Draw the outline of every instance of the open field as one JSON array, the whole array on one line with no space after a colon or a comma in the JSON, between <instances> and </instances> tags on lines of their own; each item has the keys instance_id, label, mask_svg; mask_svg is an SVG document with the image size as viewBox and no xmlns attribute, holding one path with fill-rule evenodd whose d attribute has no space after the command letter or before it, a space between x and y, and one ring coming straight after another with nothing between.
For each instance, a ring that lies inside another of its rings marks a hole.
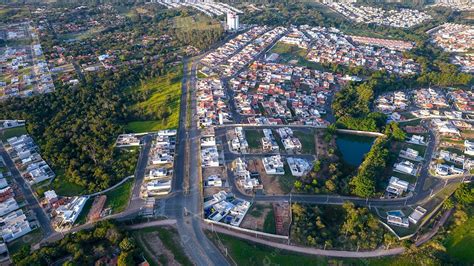
<instances>
[{"instance_id":1,"label":"open field","mask_svg":"<svg viewBox=\"0 0 474 266\"><path fill-rule=\"evenodd\" d=\"M469 219L464 223L458 226L448 234L445 244L447 252L450 256L454 257L464 263L469 264L474 264L474 253L472 252L472 248L474 245L474 211L471 207L471 211Z\"/></svg>"},{"instance_id":2,"label":"open field","mask_svg":"<svg viewBox=\"0 0 474 266\"><path fill-rule=\"evenodd\" d=\"M305 132L296 130L294 132L295 137L297 137L300 141L302 145L302 153L306 154L310 154L314 155L315 153L315 135L314 131L309 132Z\"/></svg>"},{"instance_id":3,"label":"open field","mask_svg":"<svg viewBox=\"0 0 474 266\"><path fill-rule=\"evenodd\" d=\"M158 228L149 228L132 231L132 235L137 241L137 243L143 251L145 256L151 265L193 265L184 252L176 229L169 227L160 227Z\"/></svg>"},{"instance_id":4,"label":"open field","mask_svg":"<svg viewBox=\"0 0 474 266\"><path fill-rule=\"evenodd\" d=\"M133 179L130 179L118 187L112 190L105 193L104 195L106 195L107 199L104 208L110 208L112 209L112 213L116 213L124 211L128 204L129 199L131 194L131 191L133 183Z\"/></svg>"},{"instance_id":5,"label":"open field","mask_svg":"<svg viewBox=\"0 0 474 266\"><path fill-rule=\"evenodd\" d=\"M146 99L131 107L139 113L149 118L148 120L141 120L131 121L125 125L125 131L137 133L155 131L163 129L177 128L179 123L179 117L181 90L181 84L182 72L178 66L179 70L172 71L163 76L148 80L137 87L131 89L130 93L142 93L146 95Z\"/></svg>"},{"instance_id":6,"label":"open field","mask_svg":"<svg viewBox=\"0 0 474 266\"><path fill-rule=\"evenodd\" d=\"M217 246L224 246L227 250L232 262L238 265L321 265L378 265L379 260L376 262L372 263L372 260L340 259L306 255L285 251L270 247L250 242L226 235L217 233L207 233Z\"/></svg>"},{"instance_id":7,"label":"open field","mask_svg":"<svg viewBox=\"0 0 474 266\"><path fill-rule=\"evenodd\" d=\"M278 61L282 63L294 63L299 66L304 66L313 69L322 70L324 69L320 64L313 62L307 60L306 58L307 50L294 45L278 42L271 50L268 54L275 53L279 54Z\"/></svg>"},{"instance_id":8,"label":"open field","mask_svg":"<svg viewBox=\"0 0 474 266\"><path fill-rule=\"evenodd\" d=\"M58 195L63 196L73 196L83 194L86 192L86 188L75 183L69 182L61 172L56 172L56 177L52 183L51 185L51 189L54 189Z\"/></svg>"},{"instance_id":9,"label":"open field","mask_svg":"<svg viewBox=\"0 0 474 266\"><path fill-rule=\"evenodd\" d=\"M261 147L261 138L265 137L264 136L262 131L260 130L245 130L245 133L246 139L251 150L258 149L262 148Z\"/></svg>"},{"instance_id":10,"label":"open field","mask_svg":"<svg viewBox=\"0 0 474 266\"><path fill-rule=\"evenodd\" d=\"M27 134L26 128L24 127L14 127L16 128L12 128L1 130L0 131L0 139L4 142L9 138L22 135L25 134Z\"/></svg>"}]
</instances>

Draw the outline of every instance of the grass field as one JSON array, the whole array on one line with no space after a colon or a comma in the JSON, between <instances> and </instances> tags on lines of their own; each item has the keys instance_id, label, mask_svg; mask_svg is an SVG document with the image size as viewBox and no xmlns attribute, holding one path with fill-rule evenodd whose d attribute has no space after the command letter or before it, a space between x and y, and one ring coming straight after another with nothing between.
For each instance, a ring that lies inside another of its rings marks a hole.
<instances>
[{"instance_id":1,"label":"grass field","mask_svg":"<svg viewBox=\"0 0 474 266\"><path fill-rule=\"evenodd\" d=\"M153 233L157 233L159 237L165 248L173 254L174 258L179 264L184 265L193 265L189 259L184 252L182 247L179 241L179 237L177 231L173 228L156 227L158 228L149 228L132 231L132 234L137 241L138 244L144 252L145 257L151 262L151 265L158 265L158 263L152 259L157 255L149 253L154 249L150 247L148 242L146 241L149 234ZM167 265L166 259L159 255L159 265Z\"/></svg>"},{"instance_id":2,"label":"grass field","mask_svg":"<svg viewBox=\"0 0 474 266\"><path fill-rule=\"evenodd\" d=\"M61 172L57 172L57 175L51 185L51 189L54 189L57 194L61 196L75 196L83 194L87 192L85 187L79 185L68 181L65 177ZM41 188L42 189L45 187Z\"/></svg>"},{"instance_id":3,"label":"grass field","mask_svg":"<svg viewBox=\"0 0 474 266\"><path fill-rule=\"evenodd\" d=\"M261 146L261 138L265 137L264 136L262 131L258 130L245 130L245 136L250 148L253 149L260 148Z\"/></svg>"},{"instance_id":4,"label":"grass field","mask_svg":"<svg viewBox=\"0 0 474 266\"><path fill-rule=\"evenodd\" d=\"M182 71L180 66L175 71L171 71L167 75L151 79L136 87L131 89L130 93L134 93L141 92L147 95L147 99L131 107L133 108L149 117L154 117L154 119L139 121L131 121L125 125L125 129L129 132L137 133L155 131L163 129L177 128L179 123L180 100L181 96L181 85ZM161 106L165 106L169 116L164 119L159 119L157 112Z\"/></svg>"},{"instance_id":5,"label":"grass field","mask_svg":"<svg viewBox=\"0 0 474 266\"><path fill-rule=\"evenodd\" d=\"M9 138L16 136L21 136L19 135L27 134L26 128L24 127L14 127L16 128L12 128L1 130L0 131L0 139L4 142Z\"/></svg>"},{"instance_id":6,"label":"grass field","mask_svg":"<svg viewBox=\"0 0 474 266\"><path fill-rule=\"evenodd\" d=\"M118 213L124 211L128 204L128 203L130 196L133 183L134 179L130 179L118 187L112 190L105 193L107 197L106 203L104 208L110 208L112 209L112 213Z\"/></svg>"},{"instance_id":7,"label":"grass field","mask_svg":"<svg viewBox=\"0 0 474 266\"><path fill-rule=\"evenodd\" d=\"M313 69L322 70L324 69L320 64L313 62L307 60L306 58L307 50L294 45L279 42L270 50L269 54L274 53L279 54L279 58L277 61L284 63L288 63L293 60L297 62L296 65L303 66Z\"/></svg>"},{"instance_id":8,"label":"grass field","mask_svg":"<svg viewBox=\"0 0 474 266\"><path fill-rule=\"evenodd\" d=\"M474 216L473 214L474 210L471 210L470 216L468 221L458 226L448 234L445 244L448 254L464 263L469 264L474 264L474 254L473 250L474 244Z\"/></svg>"},{"instance_id":9,"label":"grass field","mask_svg":"<svg viewBox=\"0 0 474 266\"><path fill-rule=\"evenodd\" d=\"M300 141L302 145L302 153L307 154L315 154L315 137L314 133L308 133L300 131L295 130L294 133L295 137L297 137Z\"/></svg>"},{"instance_id":10,"label":"grass field","mask_svg":"<svg viewBox=\"0 0 474 266\"><path fill-rule=\"evenodd\" d=\"M365 265L369 262L366 260L345 260L314 256L309 256L285 251L253 243L222 234L209 234L212 240L216 243L221 243L226 247L233 262L238 265L319 265Z\"/></svg>"},{"instance_id":11,"label":"grass field","mask_svg":"<svg viewBox=\"0 0 474 266\"><path fill-rule=\"evenodd\" d=\"M276 234L276 224L275 222L274 211L272 207L271 209L267 214L265 218L263 227L263 231L267 233Z\"/></svg>"}]
</instances>

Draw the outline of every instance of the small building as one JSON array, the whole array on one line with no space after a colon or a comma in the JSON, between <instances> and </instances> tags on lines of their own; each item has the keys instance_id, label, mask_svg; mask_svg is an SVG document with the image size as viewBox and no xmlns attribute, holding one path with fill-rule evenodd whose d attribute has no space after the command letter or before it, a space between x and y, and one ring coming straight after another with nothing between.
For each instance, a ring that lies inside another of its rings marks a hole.
<instances>
[{"instance_id":1,"label":"small building","mask_svg":"<svg viewBox=\"0 0 474 266\"><path fill-rule=\"evenodd\" d=\"M411 223L416 224L417 224L422 217L426 214L427 210L420 206L417 206L413 212L412 212L408 218Z\"/></svg>"},{"instance_id":2,"label":"small building","mask_svg":"<svg viewBox=\"0 0 474 266\"><path fill-rule=\"evenodd\" d=\"M273 155L275 156L266 157L262 159L262 161L266 174L273 175L283 175L285 174L284 165L282 159L280 155Z\"/></svg>"}]
</instances>

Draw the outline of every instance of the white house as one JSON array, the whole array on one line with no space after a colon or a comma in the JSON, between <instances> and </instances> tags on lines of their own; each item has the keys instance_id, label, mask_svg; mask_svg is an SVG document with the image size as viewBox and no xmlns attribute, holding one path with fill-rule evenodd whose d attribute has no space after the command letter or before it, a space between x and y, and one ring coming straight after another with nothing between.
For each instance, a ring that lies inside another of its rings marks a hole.
<instances>
[{"instance_id":1,"label":"white house","mask_svg":"<svg viewBox=\"0 0 474 266\"><path fill-rule=\"evenodd\" d=\"M396 164L395 165L395 170L399 172L411 175L416 175L416 171L414 163L411 162L407 160L404 161Z\"/></svg>"},{"instance_id":2,"label":"white house","mask_svg":"<svg viewBox=\"0 0 474 266\"><path fill-rule=\"evenodd\" d=\"M417 224L422 217L426 214L427 210L421 207L422 206L417 206L413 212L412 212L408 218L411 223L416 224Z\"/></svg>"},{"instance_id":3,"label":"white house","mask_svg":"<svg viewBox=\"0 0 474 266\"><path fill-rule=\"evenodd\" d=\"M266 157L262 159L262 162L265 170L267 174L272 175L283 175L285 174L283 161L280 155L273 155L275 156Z\"/></svg>"},{"instance_id":4,"label":"white house","mask_svg":"<svg viewBox=\"0 0 474 266\"><path fill-rule=\"evenodd\" d=\"M394 194L398 196L399 196L408 190L409 183L398 178L394 176L392 176L386 189L387 192Z\"/></svg>"}]
</instances>

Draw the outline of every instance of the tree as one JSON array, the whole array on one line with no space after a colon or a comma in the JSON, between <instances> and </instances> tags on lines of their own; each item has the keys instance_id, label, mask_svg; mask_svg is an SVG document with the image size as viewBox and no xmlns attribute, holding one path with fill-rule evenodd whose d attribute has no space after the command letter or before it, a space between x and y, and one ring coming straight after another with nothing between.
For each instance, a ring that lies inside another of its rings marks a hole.
<instances>
[{"instance_id":1,"label":"tree","mask_svg":"<svg viewBox=\"0 0 474 266\"><path fill-rule=\"evenodd\" d=\"M121 252L118 258L117 265L120 266L132 266L134 265L133 256L131 252Z\"/></svg>"},{"instance_id":2,"label":"tree","mask_svg":"<svg viewBox=\"0 0 474 266\"><path fill-rule=\"evenodd\" d=\"M474 184L472 183L464 183L460 185L460 187L456 190L455 195L455 197L458 203L462 204L463 205L467 205L474 204Z\"/></svg>"},{"instance_id":3,"label":"tree","mask_svg":"<svg viewBox=\"0 0 474 266\"><path fill-rule=\"evenodd\" d=\"M134 239L129 237L125 237L120 243L119 246L122 251L128 252L134 249L135 249L135 243Z\"/></svg>"}]
</instances>

